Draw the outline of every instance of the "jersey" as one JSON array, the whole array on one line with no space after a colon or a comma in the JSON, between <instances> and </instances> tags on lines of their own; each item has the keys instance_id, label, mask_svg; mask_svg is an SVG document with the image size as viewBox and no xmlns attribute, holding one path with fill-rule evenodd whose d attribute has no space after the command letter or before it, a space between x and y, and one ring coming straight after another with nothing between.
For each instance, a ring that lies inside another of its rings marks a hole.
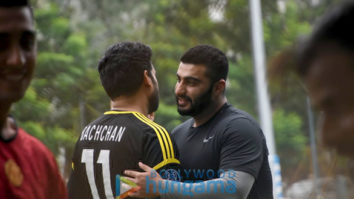
<instances>
[{"instance_id":1,"label":"jersey","mask_svg":"<svg viewBox=\"0 0 354 199\"><path fill-rule=\"evenodd\" d=\"M5 199L5 198L28 199L63 199L67 198L66 188L58 169L55 158L52 154L40 141L28 134L22 129L18 128L16 136L10 140L0 140L0 198Z\"/></svg>"},{"instance_id":2,"label":"jersey","mask_svg":"<svg viewBox=\"0 0 354 199\"><path fill-rule=\"evenodd\" d=\"M159 172L170 170L177 172L179 168L178 151L176 150L168 132L161 126L155 123L142 114L137 112L123 111L109 111L85 127L77 141L72 161L72 172L68 184L69 198L74 199L80 198L91 199L109 199L114 198L116 187L115 181L116 175L123 175L124 170L131 169L141 171L138 166L138 162L142 162L152 167Z\"/></svg>"},{"instance_id":3,"label":"jersey","mask_svg":"<svg viewBox=\"0 0 354 199\"><path fill-rule=\"evenodd\" d=\"M246 172L255 178L255 182L247 198L256 199L260 198L265 199L269 199L273 198L272 187L272 179L268 159L268 151L263 133L259 126L250 115L233 107L226 102L221 109L208 121L202 125L197 127L193 127L194 120L191 118L174 129L172 133L172 136L176 142L177 147L180 153L181 166L184 173L184 177L189 181L203 181L220 177L220 174L224 171L230 170Z\"/></svg>"}]
</instances>

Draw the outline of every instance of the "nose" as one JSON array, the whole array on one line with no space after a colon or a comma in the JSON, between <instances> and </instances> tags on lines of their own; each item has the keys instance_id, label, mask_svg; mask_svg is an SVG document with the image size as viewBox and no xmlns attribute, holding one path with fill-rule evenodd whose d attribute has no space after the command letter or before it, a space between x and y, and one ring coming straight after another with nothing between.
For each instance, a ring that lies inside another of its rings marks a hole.
<instances>
[{"instance_id":1,"label":"nose","mask_svg":"<svg viewBox=\"0 0 354 199\"><path fill-rule=\"evenodd\" d=\"M175 86L175 95L178 96L186 94L185 93L185 88L182 83L183 82L177 82Z\"/></svg>"},{"instance_id":2,"label":"nose","mask_svg":"<svg viewBox=\"0 0 354 199\"><path fill-rule=\"evenodd\" d=\"M20 47L16 45L12 47L7 57L7 62L6 62L8 66L12 66L16 67L23 66L25 62L25 57L24 53Z\"/></svg>"}]
</instances>

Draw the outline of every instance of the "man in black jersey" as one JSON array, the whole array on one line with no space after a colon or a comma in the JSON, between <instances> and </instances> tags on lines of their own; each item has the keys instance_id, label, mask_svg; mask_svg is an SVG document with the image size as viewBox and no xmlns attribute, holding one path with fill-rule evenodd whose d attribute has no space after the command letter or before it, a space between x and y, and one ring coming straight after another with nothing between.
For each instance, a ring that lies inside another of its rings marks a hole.
<instances>
[{"instance_id":1,"label":"man in black jersey","mask_svg":"<svg viewBox=\"0 0 354 199\"><path fill-rule=\"evenodd\" d=\"M151 181L162 184L165 190L161 189L154 195L172 199L183 198L232 198L269 199L273 198L272 179L268 161L268 151L263 133L256 121L248 114L231 106L225 96L225 88L228 71L228 61L223 52L216 48L208 45L199 45L188 50L182 57L177 73L177 81L175 90L178 112L182 115L188 115L193 117L175 128L172 133L180 154L182 171L186 181L195 183L190 184L182 183L174 183L167 180L162 180L157 174L146 180L146 176L153 170L147 166L143 165L144 173L126 171L130 176L134 177L135 182L141 186L152 185ZM143 189L134 195L141 197L146 196Z\"/></svg>"},{"instance_id":2,"label":"man in black jersey","mask_svg":"<svg viewBox=\"0 0 354 199\"><path fill-rule=\"evenodd\" d=\"M74 199L113 199L116 195L115 190L116 186L115 179L117 174L122 175L124 170L128 168L138 170L138 162L143 162L159 171L163 170L171 172L169 177L179 177L174 173L174 169L179 167L178 153L167 131L161 126L148 119L147 115L154 112L158 107L159 98L158 83L155 76L155 70L151 62L151 57L152 53L150 48L144 44L131 42L122 42L114 45L108 49L98 65L98 69L103 87L111 100L111 109L85 127L77 141L72 161L72 173L68 183L68 188L69 198Z\"/></svg>"}]
</instances>

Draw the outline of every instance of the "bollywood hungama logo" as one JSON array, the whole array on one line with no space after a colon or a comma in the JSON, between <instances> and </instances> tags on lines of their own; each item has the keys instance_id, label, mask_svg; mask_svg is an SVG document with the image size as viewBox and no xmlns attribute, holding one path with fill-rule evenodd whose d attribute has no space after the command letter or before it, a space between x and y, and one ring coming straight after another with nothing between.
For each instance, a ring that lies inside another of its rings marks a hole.
<instances>
[{"instance_id":1,"label":"bollywood hungama logo","mask_svg":"<svg viewBox=\"0 0 354 199\"><path fill-rule=\"evenodd\" d=\"M160 194L169 193L180 193L187 196L192 196L196 194L215 193L219 192L223 193L234 194L237 190L236 181L232 180L236 175L236 171L230 170L226 171L220 170L216 171L211 169L205 170L194 170L190 169L186 170L181 170L170 169L158 171L159 173L155 171L151 172L150 176L146 176L146 193L157 193L157 190ZM116 188L117 198L121 199L125 198L128 194L137 190L137 185L121 176L117 177ZM159 174L162 178L169 180L167 181L161 181L157 182L151 179L157 177L157 174ZM210 179L205 181L201 180L184 180L184 182L179 182L182 180L182 176L183 176L189 179ZM221 177L224 180L220 180ZM152 187L152 190L149 188Z\"/></svg>"}]
</instances>

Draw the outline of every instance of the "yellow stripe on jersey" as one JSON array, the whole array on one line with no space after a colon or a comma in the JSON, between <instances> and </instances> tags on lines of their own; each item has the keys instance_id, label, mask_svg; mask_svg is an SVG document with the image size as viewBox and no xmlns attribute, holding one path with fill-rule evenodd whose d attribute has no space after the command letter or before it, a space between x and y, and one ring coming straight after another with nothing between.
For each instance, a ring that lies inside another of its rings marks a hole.
<instances>
[{"instance_id":1,"label":"yellow stripe on jersey","mask_svg":"<svg viewBox=\"0 0 354 199\"><path fill-rule=\"evenodd\" d=\"M152 168L155 170L157 170L168 164L174 163L179 164L180 164L180 161L174 158L170 158L172 159L168 159L161 162Z\"/></svg>"},{"instance_id":2,"label":"yellow stripe on jersey","mask_svg":"<svg viewBox=\"0 0 354 199\"><path fill-rule=\"evenodd\" d=\"M108 111L104 113L105 115L110 114L127 114L132 113L136 113L138 112L130 111Z\"/></svg>"},{"instance_id":3,"label":"yellow stripe on jersey","mask_svg":"<svg viewBox=\"0 0 354 199\"><path fill-rule=\"evenodd\" d=\"M174 150L171 139L167 131L162 127L162 128L164 131L168 140L169 144L171 148L171 156L173 160L175 157Z\"/></svg>"},{"instance_id":4,"label":"yellow stripe on jersey","mask_svg":"<svg viewBox=\"0 0 354 199\"><path fill-rule=\"evenodd\" d=\"M167 159L165 150L163 141L162 140L159 130L157 130L155 126L150 124L151 123L146 122L137 112L132 113L140 120L149 126L153 128L156 133L157 136L160 144L163 156L163 160L166 160Z\"/></svg>"},{"instance_id":5,"label":"yellow stripe on jersey","mask_svg":"<svg viewBox=\"0 0 354 199\"><path fill-rule=\"evenodd\" d=\"M170 138L169 134L164 127L161 126L147 118L143 115L140 113L138 113L144 117L146 121L157 127L163 131L164 139L166 143L168 142L169 143L165 146L169 146L170 156L168 157L172 158L175 158L173 146ZM167 141L166 140L167 138Z\"/></svg>"},{"instance_id":6,"label":"yellow stripe on jersey","mask_svg":"<svg viewBox=\"0 0 354 199\"><path fill-rule=\"evenodd\" d=\"M173 148L170 139L169 135L165 129L159 125L155 123L143 115L144 114L138 113L144 120L145 121L150 124L154 126L159 129L160 132L163 138L165 145L167 149L167 159L172 158L174 158L174 153L172 156ZM169 140L170 142L167 141Z\"/></svg>"},{"instance_id":7,"label":"yellow stripe on jersey","mask_svg":"<svg viewBox=\"0 0 354 199\"><path fill-rule=\"evenodd\" d=\"M163 165L163 166L167 164L171 161L174 163L179 162L175 157L174 151L171 139L168 133L165 128L152 121L149 119L144 115L138 112L132 111L108 111L104 113L105 115L112 114L133 114L140 120L146 124L153 128L157 135L161 148L164 160L155 167L159 165ZM166 154L165 148L166 147L167 152Z\"/></svg>"},{"instance_id":8,"label":"yellow stripe on jersey","mask_svg":"<svg viewBox=\"0 0 354 199\"><path fill-rule=\"evenodd\" d=\"M172 158L171 151L172 153L171 146L173 145L169 145L169 144L166 137L170 138L169 135L165 129L159 125L152 121L148 118L143 115L144 114L138 113L140 116L142 118L148 123L154 126L158 129L159 129L160 132L164 141L165 147L166 145L167 153L167 159ZM173 156L174 158L174 155Z\"/></svg>"},{"instance_id":9,"label":"yellow stripe on jersey","mask_svg":"<svg viewBox=\"0 0 354 199\"><path fill-rule=\"evenodd\" d=\"M169 135L169 134L165 128L158 124L153 122L150 120L151 122L162 129L164 133L167 138L171 151L171 156L169 157L174 158L175 158L174 150L171 139Z\"/></svg>"},{"instance_id":10,"label":"yellow stripe on jersey","mask_svg":"<svg viewBox=\"0 0 354 199\"><path fill-rule=\"evenodd\" d=\"M169 144L168 143L166 136L166 134L160 127L160 131L161 133L167 148L167 150L168 158L172 158L171 152L171 148Z\"/></svg>"}]
</instances>

